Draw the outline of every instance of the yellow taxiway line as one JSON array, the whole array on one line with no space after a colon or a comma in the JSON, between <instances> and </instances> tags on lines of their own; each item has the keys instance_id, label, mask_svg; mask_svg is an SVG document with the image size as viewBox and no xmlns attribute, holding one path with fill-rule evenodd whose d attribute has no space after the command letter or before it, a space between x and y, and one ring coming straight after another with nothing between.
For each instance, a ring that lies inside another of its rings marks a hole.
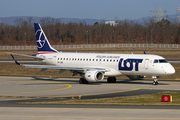
<instances>
[{"instance_id":1,"label":"yellow taxiway line","mask_svg":"<svg viewBox=\"0 0 180 120\"><path fill-rule=\"evenodd\" d=\"M37 91L25 92L14 93L10 93L0 94L1 95L8 95L21 94L33 93L44 92L56 91L70 88L73 87L69 84L64 84L68 86L68 87L56 89L48 90Z\"/></svg>"},{"instance_id":2,"label":"yellow taxiway line","mask_svg":"<svg viewBox=\"0 0 180 120\"><path fill-rule=\"evenodd\" d=\"M95 119L99 118L103 119L102 118L106 119L104 118L113 119L153 119L151 120L158 119L164 119L162 120L167 119L175 119L180 120L180 118L159 118L155 117L157 118L149 117L108 117L96 116L98 117L94 116L95 117L91 116L43 116L29 115L0 115L0 117L11 117L15 118L16 116L16 118L21 117L25 117L34 118L32 117L39 118L91 118Z\"/></svg>"}]
</instances>

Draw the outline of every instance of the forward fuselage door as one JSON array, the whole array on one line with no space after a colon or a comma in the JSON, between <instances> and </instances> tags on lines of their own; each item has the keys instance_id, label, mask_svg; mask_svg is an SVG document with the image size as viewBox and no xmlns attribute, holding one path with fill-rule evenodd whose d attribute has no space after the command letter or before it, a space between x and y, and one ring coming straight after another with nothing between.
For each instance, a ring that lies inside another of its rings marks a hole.
<instances>
[{"instance_id":1,"label":"forward fuselage door","mask_svg":"<svg viewBox=\"0 0 180 120\"><path fill-rule=\"evenodd\" d=\"M149 59L145 59L144 65L145 69L148 69L149 61Z\"/></svg>"}]
</instances>

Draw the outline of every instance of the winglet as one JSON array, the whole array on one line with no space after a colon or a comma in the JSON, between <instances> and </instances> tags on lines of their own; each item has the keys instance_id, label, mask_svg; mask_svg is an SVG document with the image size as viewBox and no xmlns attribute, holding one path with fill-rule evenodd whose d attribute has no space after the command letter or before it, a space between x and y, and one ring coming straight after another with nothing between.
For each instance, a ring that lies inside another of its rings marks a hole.
<instances>
[{"instance_id":1,"label":"winglet","mask_svg":"<svg viewBox=\"0 0 180 120\"><path fill-rule=\"evenodd\" d=\"M146 54L145 50L144 53L145 54Z\"/></svg>"},{"instance_id":2,"label":"winglet","mask_svg":"<svg viewBox=\"0 0 180 120\"><path fill-rule=\"evenodd\" d=\"M17 61L12 54L10 54L13 59L17 65L22 65L18 62Z\"/></svg>"}]
</instances>

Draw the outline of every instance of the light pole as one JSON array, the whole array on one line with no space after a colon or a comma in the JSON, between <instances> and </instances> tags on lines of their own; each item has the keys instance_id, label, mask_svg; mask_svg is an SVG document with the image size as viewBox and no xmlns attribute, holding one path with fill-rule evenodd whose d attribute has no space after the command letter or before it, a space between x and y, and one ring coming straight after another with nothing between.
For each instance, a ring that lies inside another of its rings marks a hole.
<instances>
[{"instance_id":1,"label":"light pole","mask_svg":"<svg viewBox=\"0 0 180 120\"><path fill-rule=\"evenodd\" d=\"M88 43L88 30L87 32L87 45Z\"/></svg>"},{"instance_id":2,"label":"light pole","mask_svg":"<svg viewBox=\"0 0 180 120\"><path fill-rule=\"evenodd\" d=\"M26 32L25 34L25 50L26 48Z\"/></svg>"},{"instance_id":3,"label":"light pole","mask_svg":"<svg viewBox=\"0 0 180 120\"><path fill-rule=\"evenodd\" d=\"M154 30L151 30L151 45L153 43L152 38L152 31Z\"/></svg>"}]
</instances>

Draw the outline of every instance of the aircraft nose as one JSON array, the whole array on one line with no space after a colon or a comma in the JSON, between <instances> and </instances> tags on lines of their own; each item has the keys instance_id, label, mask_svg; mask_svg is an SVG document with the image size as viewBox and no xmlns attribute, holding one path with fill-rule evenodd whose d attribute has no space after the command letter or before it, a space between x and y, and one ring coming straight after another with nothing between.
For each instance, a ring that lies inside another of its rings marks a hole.
<instances>
[{"instance_id":1,"label":"aircraft nose","mask_svg":"<svg viewBox=\"0 0 180 120\"><path fill-rule=\"evenodd\" d=\"M166 70L167 74L174 74L175 72L175 71L174 67L170 65L167 70L167 72Z\"/></svg>"}]
</instances>

